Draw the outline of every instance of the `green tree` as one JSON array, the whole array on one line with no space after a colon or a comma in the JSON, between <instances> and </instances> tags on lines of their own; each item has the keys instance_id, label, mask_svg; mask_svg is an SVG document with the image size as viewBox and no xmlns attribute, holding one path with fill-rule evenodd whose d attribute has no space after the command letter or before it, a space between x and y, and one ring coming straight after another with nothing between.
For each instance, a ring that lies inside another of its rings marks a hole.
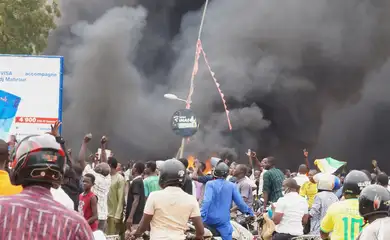
<instances>
[{"instance_id":1,"label":"green tree","mask_svg":"<svg viewBox=\"0 0 390 240\"><path fill-rule=\"evenodd\" d=\"M46 48L49 32L56 27L55 20L61 15L58 6L55 0L0 0L0 54L39 54Z\"/></svg>"}]
</instances>

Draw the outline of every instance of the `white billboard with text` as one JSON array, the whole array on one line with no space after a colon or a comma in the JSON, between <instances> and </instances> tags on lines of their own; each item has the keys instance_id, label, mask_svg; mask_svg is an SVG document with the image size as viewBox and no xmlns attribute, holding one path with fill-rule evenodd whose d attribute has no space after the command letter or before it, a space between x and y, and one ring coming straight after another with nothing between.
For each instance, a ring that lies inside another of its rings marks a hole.
<instances>
[{"instance_id":1,"label":"white billboard with text","mask_svg":"<svg viewBox=\"0 0 390 240\"><path fill-rule=\"evenodd\" d=\"M14 55L0 55L0 138L8 141L9 135L16 135L18 140L32 134L41 134L50 131L50 124L52 124L57 120L62 120L62 103L63 81L63 57L55 56L36 56Z\"/></svg>"}]
</instances>

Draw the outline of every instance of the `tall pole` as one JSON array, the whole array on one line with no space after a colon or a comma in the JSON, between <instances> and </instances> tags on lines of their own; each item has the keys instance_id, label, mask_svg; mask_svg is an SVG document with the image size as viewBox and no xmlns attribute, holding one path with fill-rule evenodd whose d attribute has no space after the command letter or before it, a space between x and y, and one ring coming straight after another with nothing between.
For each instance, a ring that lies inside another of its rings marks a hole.
<instances>
[{"instance_id":1,"label":"tall pole","mask_svg":"<svg viewBox=\"0 0 390 240\"><path fill-rule=\"evenodd\" d=\"M194 63L193 74L191 75L189 95L188 96L186 106L187 109L190 109L191 98L194 90L194 85L195 71L198 59L198 44L200 40L204 24L205 17L208 6L209 0L206 0L203 11L200 25L198 33L198 37L196 47L196 51L194 59ZM182 138L181 147L180 145L179 154L179 158L181 158L183 157L186 139L184 138Z\"/></svg>"}]
</instances>

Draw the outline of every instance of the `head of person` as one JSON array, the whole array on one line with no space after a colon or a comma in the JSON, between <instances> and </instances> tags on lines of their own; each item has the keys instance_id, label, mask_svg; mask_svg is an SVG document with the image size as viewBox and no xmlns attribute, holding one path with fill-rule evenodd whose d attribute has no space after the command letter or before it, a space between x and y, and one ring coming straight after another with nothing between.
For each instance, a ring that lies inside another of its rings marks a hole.
<instances>
[{"instance_id":1,"label":"head of person","mask_svg":"<svg viewBox=\"0 0 390 240\"><path fill-rule=\"evenodd\" d=\"M8 145L4 140L0 139L0 170L5 169L8 167L6 166L8 161L9 155L8 149Z\"/></svg>"},{"instance_id":2,"label":"head of person","mask_svg":"<svg viewBox=\"0 0 390 240\"><path fill-rule=\"evenodd\" d=\"M285 169L284 172L284 174L286 178L290 178L291 177L291 173L290 169Z\"/></svg>"},{"instance_id":3,"label":"head of person","mask_svg":"<svg viewBox=\"0 0 390 240\"><path fill-rule=\"evenodd\" d=\"M352 170L352 171L348 173L344 180L343 190L343 194L346 199L355 198L357 198L360 194L362 190L366 187L370 185L370 180L369 178L364 172L356 170Z\"/></svg>"},{"instance_id":4,"label":"head of person","mask_svg":"<svg viewBox=\"0 0 390 240\"><path fill-rule=\"evenodd\" d=\"M165 161L160 170L159 180L159 184L161 188L172 187L182 187L184 183L186 170L185 166L179 161L175 159L171 159L166 161Z\"/></svg>"},{"instance_id":5,"label":"head of person","mask_svg":"<svg viewBox=\"0 0 390 240\"><path fill-rule=\"evenodd\" d=\"M102 163L100 163L95 166L94 170L95 172L100 174L104 176L108 176L110 174L111 170L111 168L109 164L104 162Z\"/></svg>"},{"instance_id":6,"label":"head of person","mask_svg":"<svg viewBox=\"0 0 390 240\"><path fill-rule=\"evenodd\" d=\"M233 176L237 178L237 179L241 179L245 177L247 175L248 169L246 166L247 165L242 164L238 164L235 169L233 173Z\"/></svg>"},{"instance_id":7,"label":"head of person","mask_svg":"<svg viewBox=\"0 0 390 240\"><path fill-rule=\"evenodd\" d=\"M254 175L254 177L256 180L260 179L261 171L259 170L255 170Z\"/></svg>"},{"instance_id":8,"label":"head of person","mask_svg":"<svg viewBox=\"0 0 390 240\"><path fill-rule=\"evenodd\" d=\"M232 162L229 168L229 175L233 175L234 173L235 167L236 169L237 163L236 162Z\"/></svg>"},{"instance_id":9,"label":"head of person","mask_svg":"<svg viewBox=\"0 0 390 240\"><path fill-rule=\"evenodd\" d=\"M314 176L315 175L317 174L317 170L311 169L313 170L310 170L308 174L308 179L309 177L310 182L315 183Z\"/></svg>"},{"instance_id":10,"label":"head of person","mask_svg":"<svg viewBox=\"0 0 390 240\"><path fill-rule=\"evenodd\" d=\"M222 162L220 163L218 163L213 172L213 174L214 178L221 179L226 179L226 178L229 174L229 167L226 163Z\"/></svg>"},{"instance_id":11,"label":"head of person","mask_svg":"<svg viewBox=\"0 0 390 240\"><path fill-rule=\"evenodd\" d=\"M230 164L231 163L237 160L237 153L233 150L235 149L224 148L219 154L219 158L229 166Z\"/></svg>"},{"instance_id":12,"label":"head of person","mask_svg":"<svg viewBox=\"0 0 390 240\"><path fill-rule=\"evenodd\" d=\"M45 134L43 135L32 135L25 138L19 143L12 153L11 160L12 158L12 167L10 175L12 184L17 185L22 185L23 187L37 185L42 186L47 188L56 187L62 183L66 165L66 160L65 153L61 146L52 135Z\"/></svg>"},{"instance_id":13,"label":"head of person","mask_svg":"<svg viewBox=\"0 0 390 240\"><path fill-rule=\"evenodd\" d=\"M93 174L87 173L89 174L85 174L83 178L83 188L85 192L86 192L90 191L93 186L95 183L95 176Z\"/></svg>"},{"instance_id":14,"label":"head of person","mask_svg":"<svg viewBox=\"0 0 390 240\"><path fill-rule=\"evenodd\" d=\"M381 218L389 216L390 192L384 187L380 185L371 185L364 188L361 192L359 199L359 213L366 221L371 222L378 218Z\"/></svg>"},{"instance_id":15,"label":"head of person","mask_svg":"<svg viewBox=\"0 0 390 240\"><path fill-rule=\"evenodd\" d=\"M340 178L340 183L343 184L344 182L344 181L346 174L342 173L344 174L340 174L339 180Z\"/></svg>"},{"instance_id":16,"label":"head of person","mask_svg":"<svg viewBox=\"0 0 390 240\"><path fill-rule=\"evenodd\" d=\"M144 173L145 167L144 163L140 162L138 162L134 164L132 170L132 176L140 176Z\"/></svg>"},{"instance_id":17,"label":"head of person","mask_svg":"<svg viewBox=\"0 0 390 240\"><path fill-rule=\"evenodd\" d=\"M275 167L275 163L276 161L274 157L270 156L265 158L262 161L262 163L264 167L264 169L268 170L274 167Z\"/></svg>"},{"instance_id":18,"label":"head of person","mask_svg":"<svg viewBox=\"0 0 390 240\"><path fill-rule=\"evenodd\" d=\"M388 186L389 178L387 174L382 172L383 173L380 173L377 175L376 184L380 185L384 187L387 187Z\"/></svg>"},{"instance_id":19,"label":"head of person","mask_svg":"<svg viewBox=\"0 0 390 240\"><path fill-rule=\"evenodd\" d=\"M283 186L284 193L287 194L293 192L298 192L300 188L300 187L297 183L295 179L291 178L284 180L282 187Z\"/></svg>"},{"instance_id":20,"label":"head of person","mask_svg":"<svg viewBox=\"0 0 390 240\"><path fill-rule=\"evenodd\" d=\"M178 159L184 166L186 170L188 168L189 164L188 160L185 158L179 158L181 159Z\"/></svg>"},{"instance_id":21,"label":"head of person","mask_svg":"<svg viewBox=\"0 0 390 240\"><path fill-rule=\"evenodd\" d=\"M114 157L109 157L107 161L107 162L111 169L112 172L113 170L116 171L118 167L118 162L116 158Z\"/></svg>"},{"instance_id":22,"label":"head of person","mask_svg":"<svg viewBox=\"0 0 390 240\"><path fill-rule=\"evenodd\" d=\"M298 173L302 175L306 175L308 173L308 169L306 165L305 164L301 164L298 169Z\"/></svg>"},{"instance_id":23,"label":"head of person","mask_svg":"<svg viewBox=\"0 0 390 240\"><path fill-rule=\"evenodd\" d=\"M121 163L118 163L116 170L119 172L125 170Z\"/></svg>"},{"instance_id":24,"label":"head of person","mask_svg":"<svg viewBox=\"0 0 390 240\"><path fill-rule=\"evenodd\" d=\"M145 173L148 175L155 174L157 169L157 165L155 161L148 161L145 165Z\"/></svg>"}]
</instances>

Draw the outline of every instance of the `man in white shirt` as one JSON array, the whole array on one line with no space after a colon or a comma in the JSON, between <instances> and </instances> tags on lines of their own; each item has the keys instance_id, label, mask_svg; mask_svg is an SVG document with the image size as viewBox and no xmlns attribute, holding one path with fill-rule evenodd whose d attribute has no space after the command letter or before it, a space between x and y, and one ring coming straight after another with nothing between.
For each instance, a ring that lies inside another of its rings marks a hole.
<instances>
[{"instance_id":1,"label":"man in white shirt","mask_svg":"<svg viewBox=\"0 0 390 240\"><path fill-rule=\"evenodd\" d=\"M166 160L160 174L160 184L163 190L152 192L147 199L142 219L137 229L130 234L134 237L139 237L150 226L150 239L169 240L184 240L186 237L184 233L187 228L187 223L189 219L191 219L196 229L196 239L203 239L204 229L200 215L199 205L195 197L184 192L181 187L184 181L186 169L182 163L176 159Z\"/></svg>"},{"instance_id":2,"label":"man in white shirt","mask_svg":"<svg viewBox=\"0 0 390 240\"><path fill-rule=\"evenodd\" d=\"M295 177L294 178L294 179L300 187L306 182L310 180L309 179L307 175L308 171L308 169L306 165L305 164L301 164L299 167L297 176Z\"/></svg>"},{"instance_id":3,"label":"man in white shirt","mask_svg":"<svg viewBox=\"0 0 390 240\"><path fill-rule=\"evenodd\" d=\"M290 239L297 236L303 235L303 224L307 223L309 217L308 212L308 204L306 200L298 194L299 186L295 180L290 178L284 181L283 186L285 194L284 197L282 197L276 202L276 206L273 210L273 217L272 219L276 225L275 230L276 233L274 234L273 239L278 240L284 240Z\"/></svg>"}]
</instances>

